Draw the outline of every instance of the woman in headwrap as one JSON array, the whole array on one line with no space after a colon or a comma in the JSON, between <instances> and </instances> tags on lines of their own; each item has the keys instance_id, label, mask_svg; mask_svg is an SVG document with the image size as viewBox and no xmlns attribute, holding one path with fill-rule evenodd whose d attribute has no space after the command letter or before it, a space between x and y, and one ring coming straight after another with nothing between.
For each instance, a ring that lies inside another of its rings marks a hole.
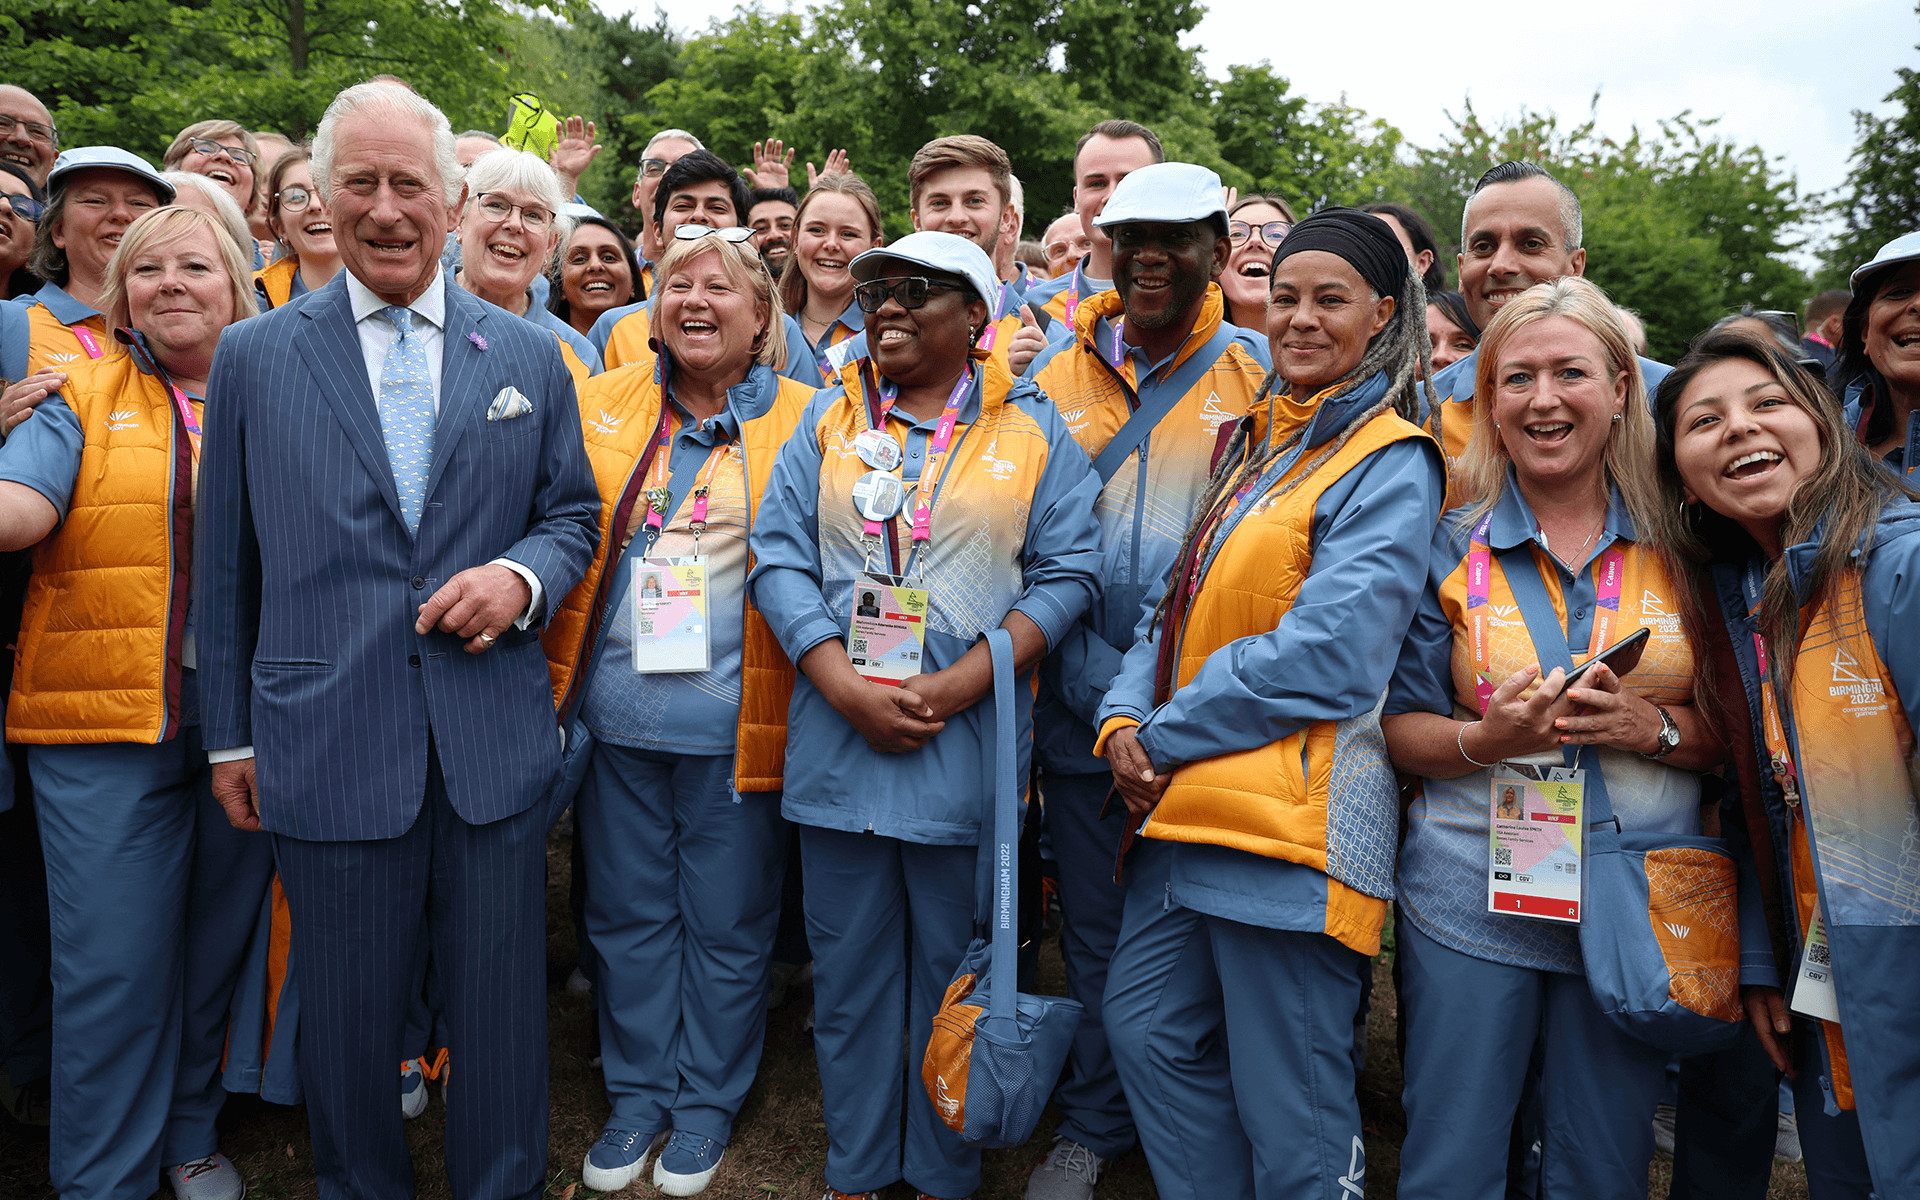
<instances>
[{"instance_id":1,"label":"woman in headwrap","mask_svg":"<svg viewBox=\"0 0 1920 1200\"><path fill-rule=\"evenodd\" d=\"M1172 572L1173 585L1107 693L1096 752L1110 758L1117 787L1145 836L1127 862L1127 903L1104 1004L1105 1026L1161 1197L1339 1197L1365 1189L1360 1116L1355 1095L1354 1014L1392 897L1398 797L1375 713L1422 592L1428 538L1440 511L1445 473L1437 445L1412 422L1427 353L1423 288L1386 223L1350 209L1328 209L1296 224L1274 255L1267 327L1275 369L1226 447Z\"/></svg>"}]
</instances>

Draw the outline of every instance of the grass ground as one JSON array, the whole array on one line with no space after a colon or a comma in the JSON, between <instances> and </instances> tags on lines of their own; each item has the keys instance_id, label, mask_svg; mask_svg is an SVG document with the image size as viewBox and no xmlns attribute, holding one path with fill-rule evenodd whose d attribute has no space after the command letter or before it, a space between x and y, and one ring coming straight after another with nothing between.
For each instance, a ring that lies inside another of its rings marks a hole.
<instances>
[{"instance_id":1,"label":"grass ground","mask_svg":"<svg viewBox=\"0 0 1920 1200\"><path fill-rule=\"evenodd\" d=\"M740 1115L726 1159L706 1195L718 1200L813 1199L823 1193L826 1141L810 1036L802 1027L812 995L801 987L770 1018L760 1075ZM551 1063L550 1196L557 1200L591 1200L596 1194L579 1186L580 1164L608 1112L598 1073L588 1067L590 1003L562 987L575 957L574 935L567 914L568 854L558 841L550 845L548 895ZM252 1200L317 1200L305 1112L236 1095L222 1114L223 1149L248 1176ZM1394 1051L1392 984L1385 956L1377 961L1367 1069L1358 1089L1367 1136L1367 1200L1394 1196L1405 1123L1399 1100L1402 1080ZM0 1200L52 1200L47 1174L45 1130L27 1130L0 1117ZM1048 1147L1057 1116L1051 1108L1025 1147L986 1152L984 1181L976 1200L1019 1200L1027 1173ZM422 1200L451 1200L440 1159L446 1112L436 1088L426 1115L407 1124ZM1136 1149L1112 1164L1098 1191L1099 1200L1146 1200L1157 1195L1144 1157ZM1808 1188L1800 1165L1776 1163L1768 1200L1806 1200ZM1064 993L1064 976L1055 939L1043 946L1039 991ZM1668 1163L1656 1159L1649 1176L1651 1200L1668 1197ZM642 1181L623 1193L638 1200L657 1194ZM912 1190L896 1185L886 1200L912 1200Z\"/></svg>"}]
</instances>

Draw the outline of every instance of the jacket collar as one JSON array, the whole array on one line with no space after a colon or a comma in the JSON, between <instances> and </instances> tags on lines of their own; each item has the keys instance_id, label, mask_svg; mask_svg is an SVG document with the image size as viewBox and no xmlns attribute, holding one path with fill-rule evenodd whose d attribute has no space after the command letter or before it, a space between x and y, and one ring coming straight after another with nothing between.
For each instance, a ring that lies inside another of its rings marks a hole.
<instances>
[{"instance_id":1,"label":"jacket collar","mask_svg":"<svg viewBox=\"0 0 1920 1200\"><path fill-rule=\"evenodd\" d=\"M101 316L99 311L76 299L55 283L49 282L33 294L33 299L48 309L51 314L63 324L70 326L77 325L88 319Z\"/></svg>"},{"instance_id":2,"label":"jacket collar","mask_svg":"<svg viewBox=\"0 0 1920 1200\"><path fill-rule=\"evenodd\" d=\"M744 422L763 416L771 409L778 395L780 378L772 367L756 362L751 364L744 380L726 389L726 406L714 419L732 438L737 439ZM672 400L674 365L670 351L662 347L655 360L654 381L666 398Z\"/></svg>"},{"instance_id":3,"label":"jacket collar","mask_svg":"<svg viewBox=\"0 0 1920 1200\"><path fill-rule=\"evenodd\" d=\"M1509 464L1501 494L1490 515L1488 549L1498 553L1529 543L1544 546L1540 539L1537 519L1521 492L1513 466ZM1609 502L1601 537L1596 538L1590 554L1597 555L1616 538L1632 542L1637 540L1635 527L1617 486L1609 485Z\"/></svg>"},{"instance_id":4,"label":"jacket collar","mask_svg":"<svg viewBox=\"0 0 1920 1200\"><path fill-rule=\"evenodd\" d=\"M1310 451L1335 438L1361 414L1373 408L1386 393L1391 379L1383 372L1379 372L1356 387L1343 381L1321 391L1303 403L1294 401L1284 380L1275 378L1264 408L1256 408L1243 420L1249 423L1250 440L1268 443L1287 436L1303 422L1309 425L1303 448Z\"/></svg>"},{"instance_id":5,"label":"jacket collar","mask_svg":"<svg viewBox=\"0 0 1920 1200\"><path fill-rule=\"evenodd\" d=\"M1116 335L1111 319L1124 313L1124 306L1117 290L1108 290L1084 301L1078 306L1074 320L1076 336L1105 361L1112 362L1113 339ZM1164 369L1169 373L1208 343L1220 327L1226 317L1224 295L1216 284L1209 283L1203 297L1199 312L1187 337Z\"/></svg>"},{"instance_id":6,"label":"jacket collar","mask_svg":"<svg viewBox=\"0 0 1920 1200\"><path fill-rule=\"evenodd\" d=\"M1894 538L1910 535L1920 530L1920 503L1896 495L1889 497L1873 529L1866 534L1853 552L1856 560L1864 554L1868 556ZM1783 553L1797 601L1802 605L1808 602L1809 573L1824 539L1824 520L1817 523L1808 540L1785 549Z\"/></svg>"}]
</instances>

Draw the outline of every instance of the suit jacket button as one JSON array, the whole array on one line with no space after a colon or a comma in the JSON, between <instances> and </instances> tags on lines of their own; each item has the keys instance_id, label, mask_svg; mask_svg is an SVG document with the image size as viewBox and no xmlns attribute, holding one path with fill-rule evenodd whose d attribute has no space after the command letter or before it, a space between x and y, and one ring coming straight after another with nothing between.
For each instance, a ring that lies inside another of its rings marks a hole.
<instances>
[{"instance_id":1,"label":"suit jacket button","mask_svg":"<svg viewBox=\"0 0 1920 1200\"><path fill-rule=\"evenodd\" d=\"M424 589L426 582L423 576L414 576L411 581L412 587L417 590Z\"/></svg>"},{"instance_id":2,"label":"suit jacket button","mask_svg":"<svg viewBox=\"0 0 1920 1200\"><path fill-rule=\"evenodd\" d=\"M417 668L421 666L421 660L419 654L410 654L408 657L408 664L410 667Z\"/></svg>"}]
</instances>

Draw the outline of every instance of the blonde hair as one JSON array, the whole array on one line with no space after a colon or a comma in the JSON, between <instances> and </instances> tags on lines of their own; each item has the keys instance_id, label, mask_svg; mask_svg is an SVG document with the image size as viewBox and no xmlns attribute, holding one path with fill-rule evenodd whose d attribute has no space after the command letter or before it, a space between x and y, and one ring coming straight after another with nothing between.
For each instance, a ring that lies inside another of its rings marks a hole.
<instances>
[{"instance_id":1,"label":"blonde hair","mask_svg":"<svg viewBox=\"0 0 1920 1200\"><path fill-rule=\"evenodd\" d=\"M1533 286L1501 308L1487 328L1478 349L1470 442L1460 462L1460 474L1468 504L1460 524L1469 526L1491 511L1504 493L1511 458L1492 419L1497 375L1505 341L1524 329L1554 317L1567 317L1594 335L1604 352L1609 383L1625 375L1626 397L1619 419L1611 422L1603 463L1602 496L1608 483L1617 488L1640 537L1653 529L1658 502L1653 470L1656 436L1644 382L1629 334L1616 308L1599 288L1581 277L1569 276Z\"/></svg>"},{"instance_id":2,"label":"blonde hair","mask_svg":"<svg viewBox=\"0 0 1920 1200\"><path fill-rule=\"evenodd\" d=\"M750 290L757 301L767 306L767 319L754 340L754 361L778 371L786 368L788 356L784 311L772 278L756 250L747 242L731 243L720 237L711 235L693 239L670 238L667 251L656 265L654 286L648 304L649 323L657 339L660 329L660 311L669 280L700 255L718 252L723 270L731 281Z\"/></svg>"},{"instance_id":3,"label":"blonde hair","mask_svg":"<svg viewBox=\"0 0 1920 1200\"><path fill-rule=\"evenodd\" d=\"M217 254L227 273L233 304L233 323L259 314L249 263L241 257L241 249L215 219L201 210L176 206L167 206L149 211L127 229L107 268L107 281L99 304L111 331L131 325L125 277L137 255L189 236L197 229L211 230Z\"/></svg>"}]
</instances>

